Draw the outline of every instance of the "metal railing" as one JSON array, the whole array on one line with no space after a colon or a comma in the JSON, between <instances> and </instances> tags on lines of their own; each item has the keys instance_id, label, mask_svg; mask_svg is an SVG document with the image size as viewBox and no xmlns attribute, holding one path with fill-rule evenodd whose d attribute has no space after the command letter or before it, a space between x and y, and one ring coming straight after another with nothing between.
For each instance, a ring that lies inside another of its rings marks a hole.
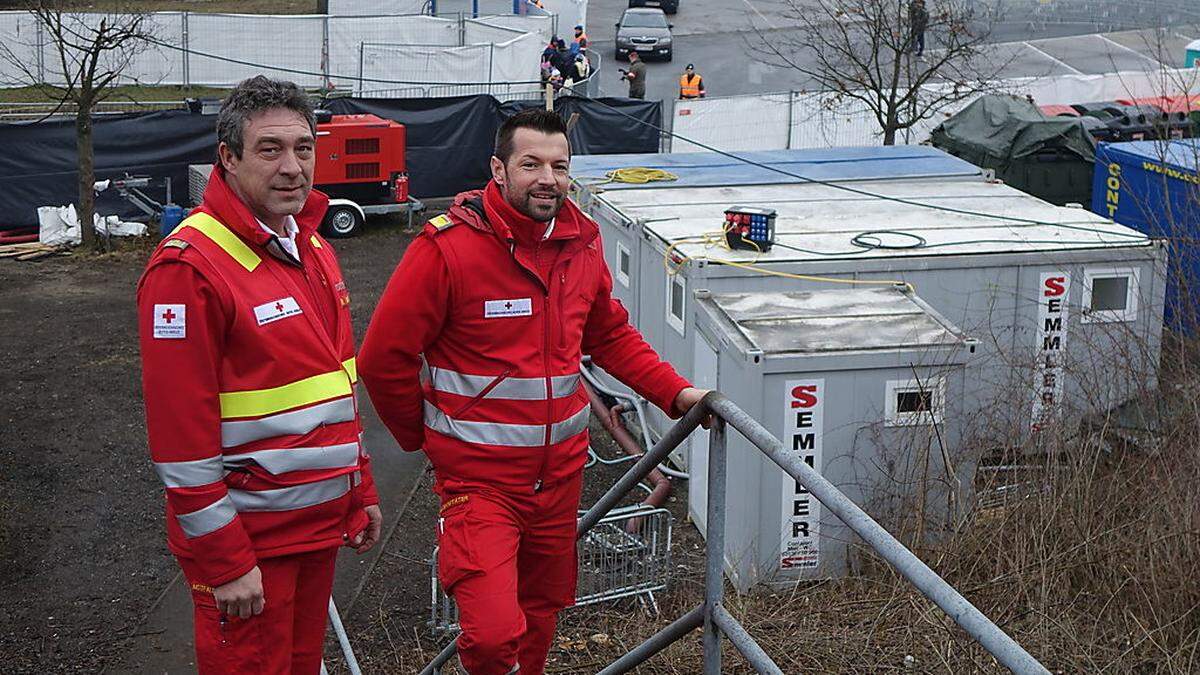
<instances>
[{"instance_id":1,"label":"metal railing","mask_svg":"<svg viewBox=\"0 0 1200 675\"><path fill-rule=\"evenodd\" d=\"M705 601L600 671L600 675L615 675L628 672L698 627L703 627L703 673L710 675L721 673L721 637L725 636L758 673L783 674L782 670L723 606L726 473L726 425L731 426L803 486L899 572L1012 672L1048 674L1048 670L937 574L800 457L789 454L781 441L719 392L710 392L662 437L659 442L625 473L577 523L577 537L589 531L639 482L711 414L716 418L709 436ZM435 675L454 655L458 644L452 640L421 673Z\"/></svg>"}]
</instances>

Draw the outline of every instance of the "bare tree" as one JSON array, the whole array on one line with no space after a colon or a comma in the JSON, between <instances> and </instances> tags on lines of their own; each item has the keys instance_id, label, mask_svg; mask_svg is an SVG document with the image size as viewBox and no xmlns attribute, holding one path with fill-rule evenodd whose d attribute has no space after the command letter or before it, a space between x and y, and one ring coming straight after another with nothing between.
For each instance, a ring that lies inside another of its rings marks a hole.
<instances>
[{"instance_id":1,"label":"bare tree","mask_svg":"<svg viewBox=\"0 0 1200 675\"><path fill-rule=\"evenodd\" d=\"M987 91L1011 57L999 60L996 51L985 49L989 31L968 0L931 0L927 11L915 10L911 0L815 0L785 0L785 15L797 25L796 33L780 41L761 31L751 48L759 60L772 65L791 68L807 76L822 96L821 106L835 110L854 103L864 106L879 124L885 145L895 144L898 133L940 113L948 105ZM918 57L917 51L927 36L927 49Z\"/></svg>"},{"instance_id":2,"label":"bare tree","mask_svg":"<svg viewBox=\"0 0 1200 675\"><path fill-rule=\"evenodd\" d=\"M29 5L29 12L42 38L22 43L0 43L0 58L12 65L26 79L25 83L41 90L56 106L53 112L74 107L78 172L78 213L84 245L95 247L103 245L93 226L95 173L92 116L97 104L111 96L123 73L137 55L150 47L153 39L153 21L148 13L113 10L100 13L87 13L71 10L72 3L52 0L37 0ZM61 76L61 82L46 81Z\"/></svg>"}]
</instances>

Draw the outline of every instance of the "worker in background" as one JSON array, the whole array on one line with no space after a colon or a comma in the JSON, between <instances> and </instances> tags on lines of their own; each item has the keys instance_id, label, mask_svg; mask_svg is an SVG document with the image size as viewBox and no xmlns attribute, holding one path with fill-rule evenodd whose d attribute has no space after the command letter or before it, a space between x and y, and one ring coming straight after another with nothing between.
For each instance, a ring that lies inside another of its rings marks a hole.
<instances>
[{"instance_id":1,"label":"worker in background","mask_svg":"<svg viewBox=\"0 0 1200 675\"><path fill-rule=\"evenodd\" d=\"M627 81L629 90L628 97L635 99L644 99L646 86L646 68L639 55L636 51L631 50L628 55L630 66L628 70L618 69L622 75L622 79Z\"/></svg>"},{"instance_id":2,"label":"worker in background","mask_svg":"<svg viewBox=\"0 0 1200 675\"><path fill-rule=\"evenodd\" d=\"M153 252L137 291L144 397L150 453L155 470L165 486L168 541L192 592L197 668L202 675L239 672L313 674L319 673L336 553L343 543L364 554L378 540L382 518L366 453L354 390L356 375L348 292L333 248L315 232L327 208L327 196L312 190L317 126L307 94L294 84L258 76L240 83L227 97L217 118L218 156L200 206Z\"/></svg>"},{"instance_id":3,"label":"worker in background","mask_svg":"<svg viewBox=\"0 0 1200 675\"><path fill-rule=\"evenodd\" d=\"M583 26L583 25L575 25L573 42L577 47L577 52L586 52L588 45L588 39Z\"/></svg>"},{"instance_id":4,"label":"worker in background","mask_svg":"<svg viewBox=\"0 0 1200 675\"><path fill-rule=\"evenodd\" d=\"M679 98L684 100L691 99L704 98L706 93L702 77L695 73L694 65L689 63L686 67L684 72L681 76L679 82Z\"/></svg>"},{"instance_id":5,"label":"worker in background","mask_svg":"<svg viewBox=\"0 0 1200 675\"><path fill-rule=\"evenodd\" d=\"M584 54L578 54L575 59L575 67L576 75L573 79L577 82L581 82L587 79L591 75L590 64L587 58Z\"/></svg>"},{"instance_id":6,"label":"worker in background","mask_svg":"<svg viewBox=\"0 0 1200 675\"><path fill-rule=\"evenodd\" d=\"M551 57L551 63L565 79L574 69L574 56L569 50L566 41L560 38L557 41L555 54Z\"/></svg>"},{"instance_id":7,"label":"worker in background","mask_svg":"<svg viewBox=\"0 0 1200 675\"><path fill-rule=\"evenodd\" d=\"M492 178L484 189L457 195L447 214L431 219L406 251L377 306L361 350L361 372L376 410L406 451L424 450L433 465L440 504L438 522L438 577L459 608L458 656L470 675L542 675L560 610L574 603L576 576L576 517L588 447L589 404L578 375L582 354L676 418L704 397L658 357L628 320L628 313L612 295L612 278L605 262L597 224L568 199L570 156L566 125L558 114L536 108L514 115L500 126L491 163ZM423 355L429 380L419 381Z\"/></svg>"},{"instance_id":8,"label":"worker in background","mask_svg":"<svg viewBox=\"0 0 1200 675\"><path fill-rule=\"evenodd\" d=\"M910 33L910 43L917 56L922 56L925 46L925 33L928 25L929 15L924 0L911 0L908 13Z\"/></svg>"}]
</instances>

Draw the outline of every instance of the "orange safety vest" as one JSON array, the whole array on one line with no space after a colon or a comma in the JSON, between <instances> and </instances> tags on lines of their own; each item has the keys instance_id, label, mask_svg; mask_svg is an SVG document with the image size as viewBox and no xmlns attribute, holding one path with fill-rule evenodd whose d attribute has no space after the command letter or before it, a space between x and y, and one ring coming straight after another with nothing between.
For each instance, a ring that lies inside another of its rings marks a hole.
<instances>
[{"instance_id":1,"label":"orange safety vest","mask_svg":"<svg viewBox=\"0 0 1200 675\"><path fill-rule=\"evenodd\" d=\"M573 42L580 45L583 49L587 44L588 39L585 31L579 35L573 38Z\"/></svg>"},{"instance_id":2,"label":"orange safety vest","mask_svg":"<svg viewBox=\"0 0 1200 675\"><path fill-rule=\"evenodd\" d=\"M699 98L701 94L700 84L703 79L698 75L694 75L693 79L689 81L688 75L686 73L680 76L679 84L680 88L680 98Z\"/></svg>"}]
</instances>

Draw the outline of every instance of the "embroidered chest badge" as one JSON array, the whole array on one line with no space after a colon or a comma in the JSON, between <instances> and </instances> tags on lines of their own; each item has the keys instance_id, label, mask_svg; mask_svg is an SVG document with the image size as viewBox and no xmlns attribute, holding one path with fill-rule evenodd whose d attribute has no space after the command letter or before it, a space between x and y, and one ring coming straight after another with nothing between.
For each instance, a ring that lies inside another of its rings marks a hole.
<instances>
[{"instance_id":1,"label":"embroidered chest badge","mask_svg":"<svg viewBox=\"0 0 1200 675\"><path fill-rule=\"evenodd\" d=\"M485 301L484 314L484 318L504 318L526 316L532 316L532 303L531 298L519 298L517 299L511 299L491 300Z\"/></svg>"},{"instance_id":2,"label":"embroidered chest badge","mask_svg":"<svg viewBox=\"0 0 1200 675\"><path fill-rule=\"evenodd\" d=\"M260 326L289 317L299 315L302 311L293 296L283 298L265 303L253 308L257 323Z\"/></svg>"}]
</instances>

